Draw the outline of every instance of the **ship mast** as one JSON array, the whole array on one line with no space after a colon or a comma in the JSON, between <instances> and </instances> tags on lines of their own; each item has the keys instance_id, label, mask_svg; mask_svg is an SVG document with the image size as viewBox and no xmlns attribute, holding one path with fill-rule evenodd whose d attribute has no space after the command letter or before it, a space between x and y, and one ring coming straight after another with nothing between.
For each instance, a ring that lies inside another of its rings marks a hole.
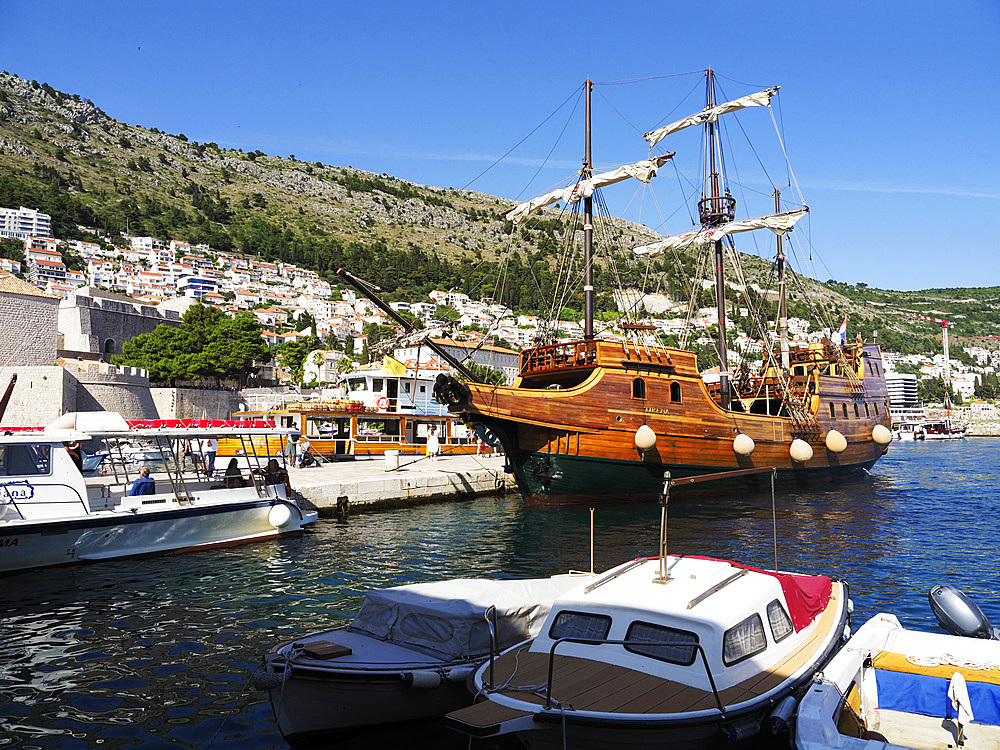
<instances>
[{"instance_id":1,"label":"ship mast","mask_svg":"<svg viewBox=\"0 0 1000 750\"><path fill-rule=\"evenodd\" d=\"M703 186L703 196L698 204L700 220L703 228L715 227L733 220L735 213L735 200L728 193L722 194L715 120L709 120L706 125L706 143L708 196ZM721 239L714 241L715 261L715 278L718 330L718 341L717 345L720 365L720 394L722 407L728 409L730 405L729 372L727 343L726 338L726 316L725 281L723 273L723 246ZM707 71L707 109L714 107L714 72L710 67Z\"/></svg>"},{"instance_id":2,"label":"ship mast","mask_svg":"<svg viewBox=\"0 0 1000 750\"><path fill-rule=\"evenodd\" d=\"M777 238L777 270L779 299L778 316L778 330L782 371L783 375L788 376L790 372L790 359L788 337L788 324L786 298L785 267L785 254L783 248L783 236L779 234ZM780 214L780 192L776 189L774 194L775 198L775 212Z\"/></svg>"},{"instance_id":3,"label":"ship mast","mask_svg":"<svg viewBox=\"0 0 1000 750\"><path fill-rule=\"evenodd\" d=\"M584 340L590 340L594 339L594 290L593 267L593 199L588 195L584 200ZM585 83L585 151L582 172L582 179L587 180L593 178L593 170L591 150L591 94L593 87L592 81L588 78Z\"/></svg>"}]
</instances>

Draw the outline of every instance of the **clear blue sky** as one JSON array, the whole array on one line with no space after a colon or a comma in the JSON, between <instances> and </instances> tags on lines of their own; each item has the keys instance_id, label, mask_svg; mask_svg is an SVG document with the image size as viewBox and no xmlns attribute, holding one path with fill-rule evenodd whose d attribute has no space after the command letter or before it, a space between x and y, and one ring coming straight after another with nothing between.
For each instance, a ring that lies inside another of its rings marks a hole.
<instances>
[{"instance_id":1,"label":"clear blue sky","mask_svg":"<svg viewBox=\"0 0 1000 750\"><path fill-rule=\"evenodd\" d=\"M792 167L812 214L799 235L810 240L815 266L798 268L809 276L896 289L999 285L1000 155L995 131L1000 120L1000 4L997 0L794 2L613 2L541 3L341 2L232 0L156 2L0 0L0 68L89 99L115 119L230 147L366 169L429 185L472 189L512 198L542 193L573 172L582 154L581 118L571 112L584 79L619 81L715 68L729 99L772 85L782 85L776 107ZM645 158L641 132L702 108L704 94L694 75L634 84L598 86L595 96L594 161L600 167ZM687 230L687 215L675 214L678 179L671 168L662 172L655 199L634 200L629 216L667 233ZM776 139L765 109L739 114L747 130L762 124ZM480 174L555 111L554 117L512 153L510 162ZM698 144L669 143L690 156ZM665 183L673 182L674 194L659 197ZM804 262L810 248L797 241Z\"/></svg>"}]
</instances>

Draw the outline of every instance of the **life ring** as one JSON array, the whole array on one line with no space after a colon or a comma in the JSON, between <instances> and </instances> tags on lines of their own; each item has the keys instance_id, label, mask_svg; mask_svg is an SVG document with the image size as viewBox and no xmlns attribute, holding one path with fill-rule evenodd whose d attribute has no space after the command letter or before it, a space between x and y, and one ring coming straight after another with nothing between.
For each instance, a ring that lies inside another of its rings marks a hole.
<instances>
[{"instance_id":1,"label":"life ring","mask_svg":"<svg viewBox=\"0 0 1000 750\"><path fill-rule=\"evenodd\" d=\"M376 402L377 407L381 410L388 410L390 403L388 398L384 396L380 396Z\"/></svg>"}]
</instances>

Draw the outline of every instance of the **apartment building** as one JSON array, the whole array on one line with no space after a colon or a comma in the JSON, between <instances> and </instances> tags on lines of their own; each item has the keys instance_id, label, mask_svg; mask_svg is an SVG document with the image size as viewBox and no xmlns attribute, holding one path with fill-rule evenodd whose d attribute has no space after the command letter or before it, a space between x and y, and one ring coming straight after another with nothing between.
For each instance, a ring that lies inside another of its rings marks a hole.
<instances>
[{"instance_id":1,"label":"apartment building","mask_svg":"<svg viewBox=\"0 0 1000 750\"><path fill-rule=\"evenodd\" d=\"M17 209L11 208L0 208L0 237L8 237L14 239L26 240L32 237L42 237L49 238L53 236L51 226L51 216L23 206Z\"/></svg>"}]
</instances>

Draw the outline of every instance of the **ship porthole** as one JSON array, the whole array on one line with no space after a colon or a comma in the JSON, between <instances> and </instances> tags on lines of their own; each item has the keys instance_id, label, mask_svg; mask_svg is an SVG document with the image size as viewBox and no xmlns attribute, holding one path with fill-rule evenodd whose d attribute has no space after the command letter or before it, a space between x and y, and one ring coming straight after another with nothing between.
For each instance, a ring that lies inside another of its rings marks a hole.
<instances>
[{"instance_id":1,"label":"ship porthole","mask_svg":"<svg viewBox=\"0 0 1000 750\"><path fill-rule=\"evenodd\" d=\"M623 421L623 417L620 415L616 416L616 422L621 422Z\"/></svg>"}]
</instances>

